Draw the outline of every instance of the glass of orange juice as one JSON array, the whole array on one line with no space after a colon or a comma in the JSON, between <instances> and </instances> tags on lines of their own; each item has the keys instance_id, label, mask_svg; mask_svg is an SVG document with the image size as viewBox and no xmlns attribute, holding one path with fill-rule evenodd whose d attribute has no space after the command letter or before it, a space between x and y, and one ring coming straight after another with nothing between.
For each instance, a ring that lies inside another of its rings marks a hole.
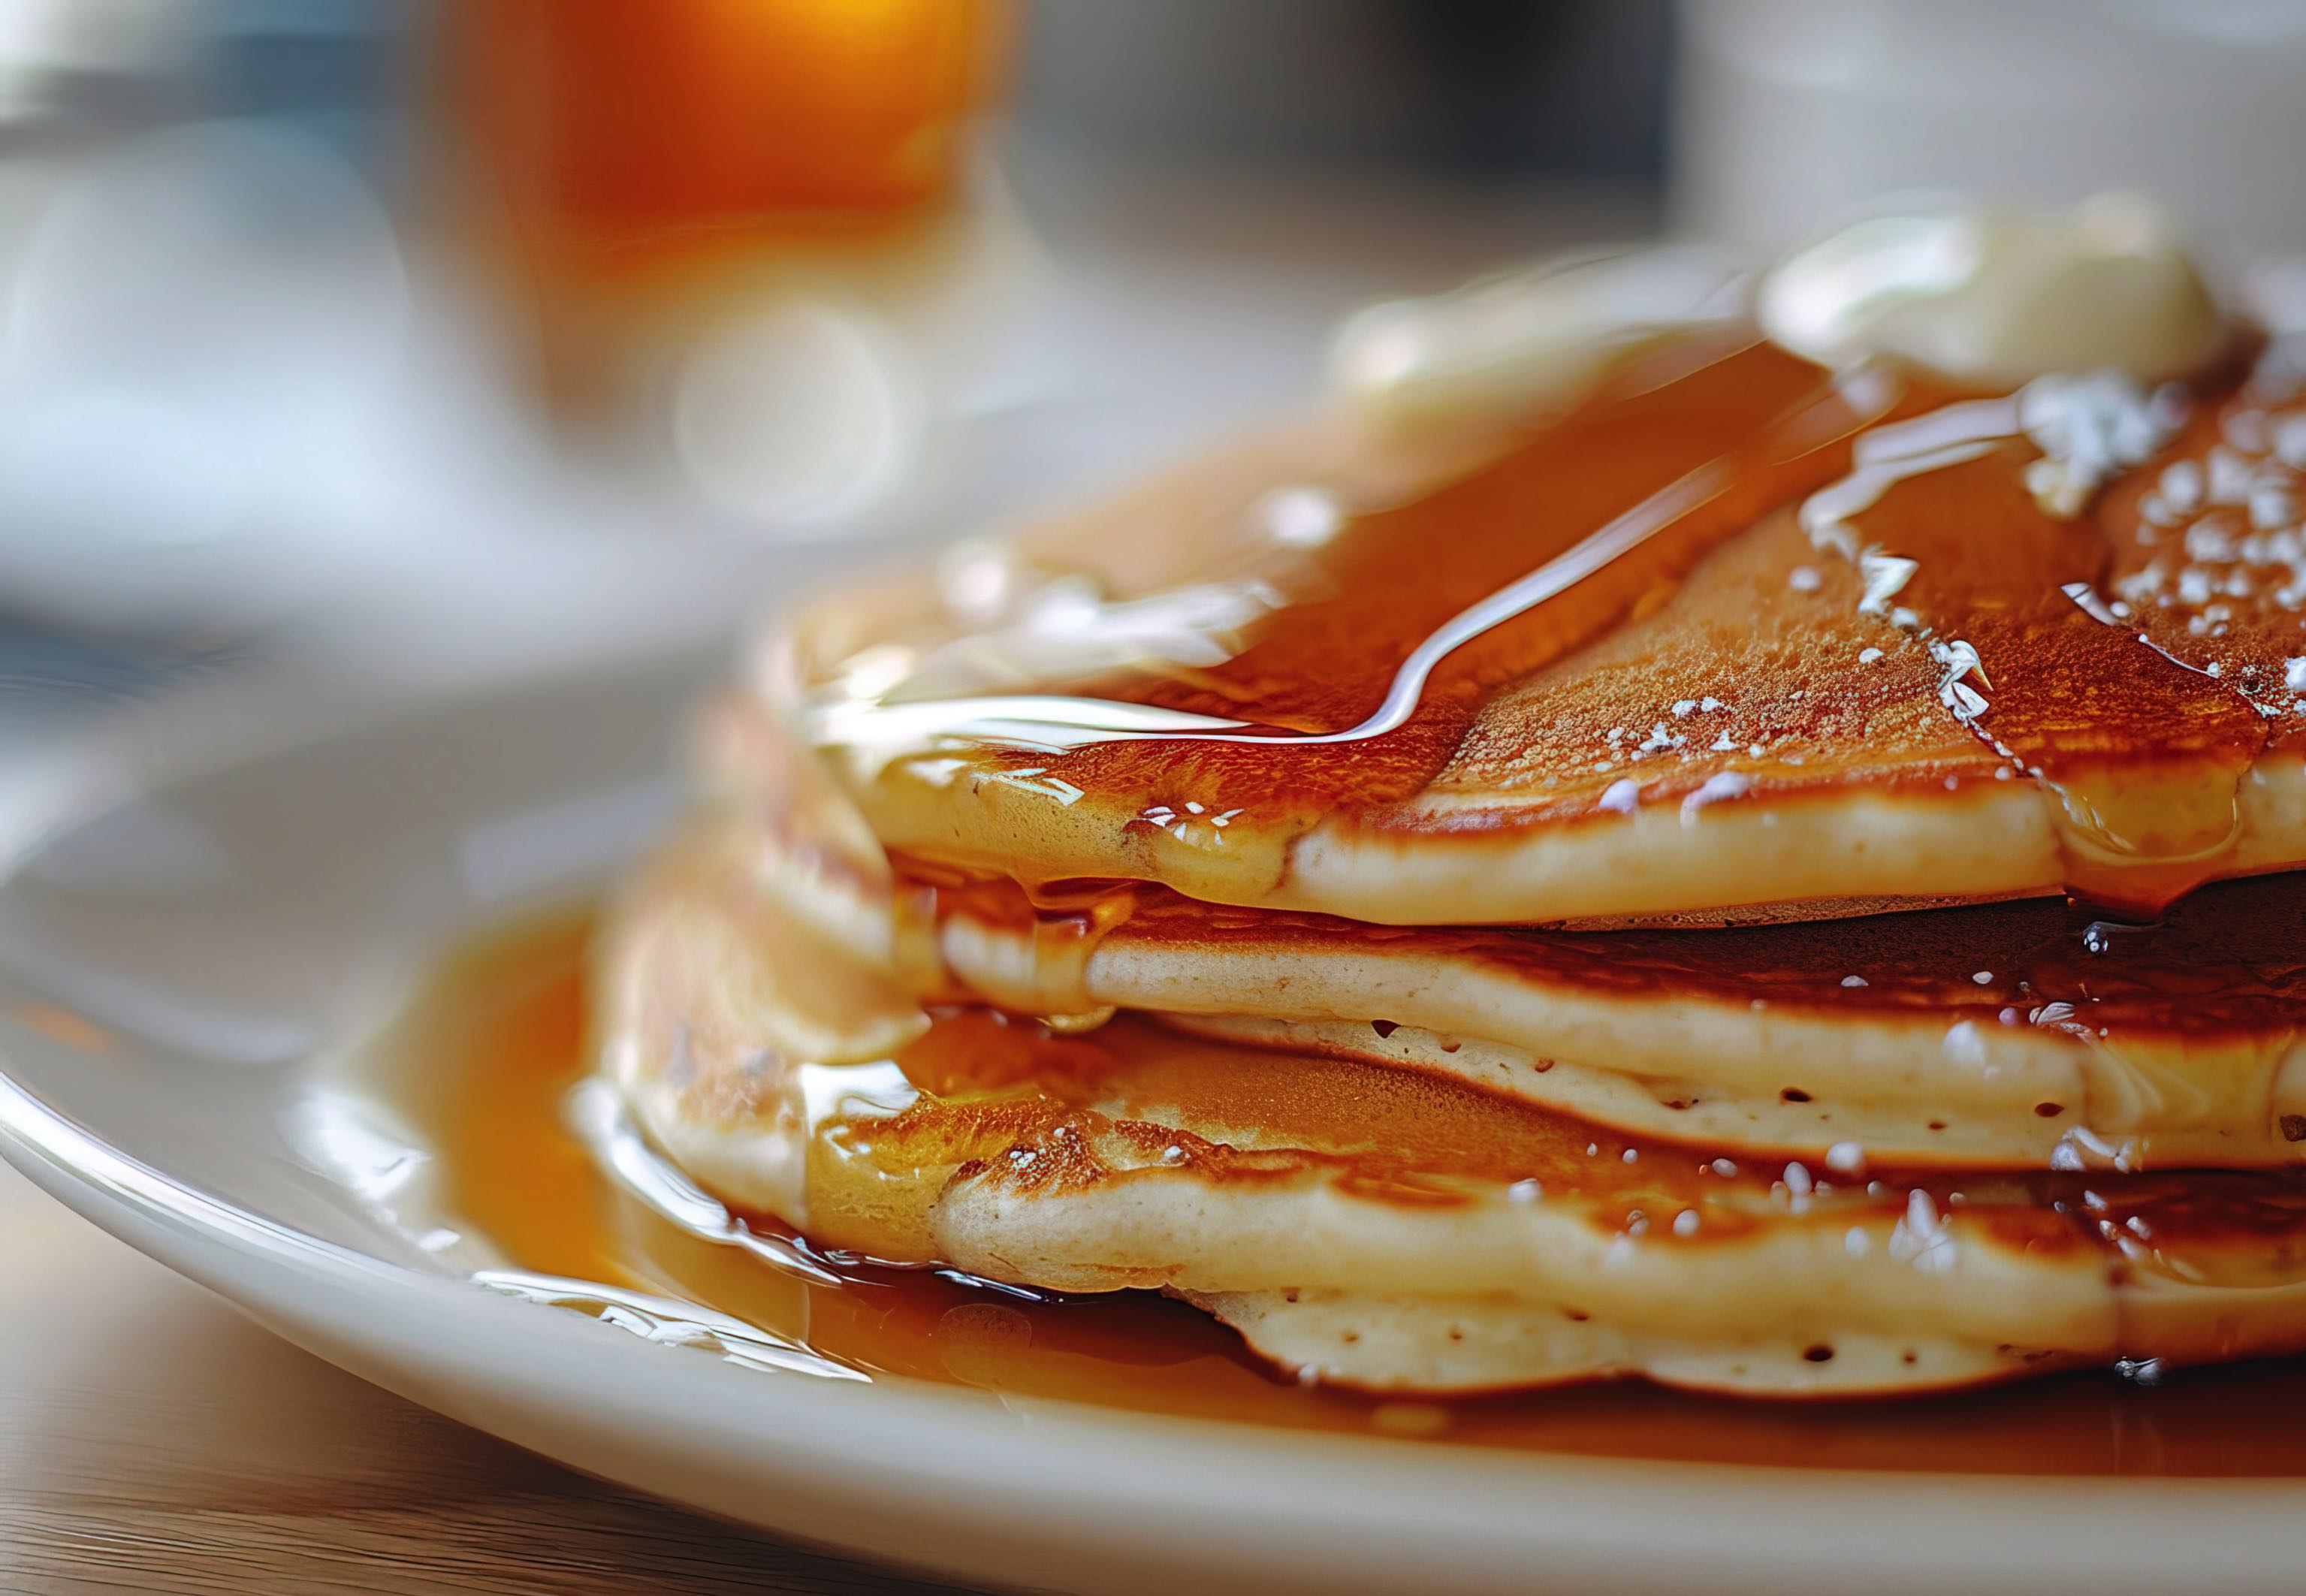
<instances>
[{"instance_id":1,"label":"glass of orange juice","mask_svg":"<svg viewBox=\"0 0 2306 1596\"><path fill-rule=\"evenodd\" d=\"M886 359L904 354L920 300L945 294L982 256L972 153L1006 53L1010 19L1004 0L449 0L441 18L449 170L461 235L476 242L501 296L523 319L544 390L563 417L643 419L686 467L716 427L697 424L697 405L743 405L748 381L776 385L775 361ZM813 402L804 387L765 406L760 448L797 457L790 428L825 425L824 405L841 408L839 390ZM751 323L793 312L799 295L816 321L767 329ZM717 428L742 450L748 423L741 414ZM827 330L826 313L858 323ZM886 394L863 405L889 412Z\"/></svg>"}]
</instances>

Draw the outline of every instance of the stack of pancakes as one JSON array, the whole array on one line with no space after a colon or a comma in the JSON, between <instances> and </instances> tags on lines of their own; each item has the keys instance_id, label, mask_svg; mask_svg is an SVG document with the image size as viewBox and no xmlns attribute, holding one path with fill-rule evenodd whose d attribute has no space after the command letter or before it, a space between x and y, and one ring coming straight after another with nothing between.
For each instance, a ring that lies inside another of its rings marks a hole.
<instances>
[{"instance_id":1,"label":"stack of pancakes","mask_svg":"<svg viewBox=\"0 0 2306 1596\"><path fill-rule=\"evenodd\" d=\"M1579 388L1388 431L1350 416L1265 438L1086 516L829 599L782 625L705 722L699 815L626 893L602 952L603 1067L664 1156L728 1201L835 1250L1063 1293L1161 1290L1206 1309L1300 1378L1451 1392L1614 1375L1767 1395L1935 1388L2082 1364L2137 1370L2306 1350L2306 410L2290 345L2233 328L2179 371L2047 370L2020 383L1900 358L1817 359L1731 315L1620 339Z\"/></svg>"}]
</instances>

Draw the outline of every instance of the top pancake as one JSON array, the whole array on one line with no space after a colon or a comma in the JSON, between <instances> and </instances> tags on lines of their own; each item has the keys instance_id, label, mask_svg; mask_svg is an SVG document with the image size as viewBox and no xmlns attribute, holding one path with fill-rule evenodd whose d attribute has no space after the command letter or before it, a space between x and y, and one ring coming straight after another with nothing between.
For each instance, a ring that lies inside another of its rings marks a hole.
<instances>
[{"instance_id":1,"label":"top pancake","mask_svg":"<svg viewBox=\"0 0 2306 1596\"><path fill-rule=\"evenodd\" d=\"M1806 917L1886 906L2080 892L2122 908L2157 909L2205 879L2306 863L2306 662L2293 460L2306 465L2306 409L2272 371L2204 380L2186 421L2166 394L2128 420L2084 393L2048 426L1998 423L1999 407L1874 368L1840 378L1772 346L1712 334L1652 348L1564 417L1410 448L1315 428L1216 460L1076 522L952 559L935 575L836 596L773 640L756 675L774 711L800 718L888 847L1033 884L1083 877L1155 881L1201 900L1408 925ZM2079 500L2043 486L2096 457L2070 440L2097 425L2153 425L2161 452Z\"/></svg>"}]
</instances>

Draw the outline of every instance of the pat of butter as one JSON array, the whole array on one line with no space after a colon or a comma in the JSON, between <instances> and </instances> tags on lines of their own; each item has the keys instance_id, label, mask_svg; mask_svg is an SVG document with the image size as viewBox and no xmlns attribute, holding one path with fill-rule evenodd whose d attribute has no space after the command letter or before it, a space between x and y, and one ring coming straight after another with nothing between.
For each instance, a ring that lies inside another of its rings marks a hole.
<instances>
[{"instance_id":1,"label":"pat of butter","mask_svg":"<svg viewBox=\"0 0 2306 1596\"><path fill-rule=\"evenodd\" d=\"M2069 212L2031 215L1960 210L1877 217L1854 224L1791 253L1764 277L1758 296L1758 316L1765 334L1790 352L1836 368L1883 355L1906 360L1964 383L2006 388L2052 373L2111 370L2149 382L2196 372L2224 347L2231 330L2161 212L2132 195L2099 195Z\"/></svg>"},{"instance_id":2,"label":"pat of butter","mask_svg":"<svg viewBox=\"0 0 2306 1596\"><path fill-rule=\"evenodd\" d=\"M1548 265L1480 280L1448 294L1374 303L1349 318L1335 337L1331 361L1332 386L1358 414L1382 425L1405 425L1549 407L1581 397L1629 348L1684 328L1730 318L1744 310L1744 277L1724 256L1695 247L1673 247Z\"/></svg>"}]
</instances>

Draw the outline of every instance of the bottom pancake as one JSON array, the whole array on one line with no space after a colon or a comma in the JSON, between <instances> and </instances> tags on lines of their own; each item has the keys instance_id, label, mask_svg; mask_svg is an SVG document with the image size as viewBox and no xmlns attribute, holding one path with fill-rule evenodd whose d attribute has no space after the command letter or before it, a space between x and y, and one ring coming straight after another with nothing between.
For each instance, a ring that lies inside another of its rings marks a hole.
<instances>
[{"instance_id":1,"label":"bottom pancake","mask_svg":"<svg viewBox=\"0 0 2306 1596\"><path fill-rule=\"evenodd\" d=\"M705 828L637 883L602 948L603 1066L644 1131L667 1156L733 1207L776 1216L824 1246L894 1262L945 1264L991 1280L1067 1291L1166 1290L1240 1327L1254 1348L1308 1377L1406 1391L1484 1388L1627 1374L1704 1388L1788 1395L1939 1388L2075 1364L2203 1361L2306 1348L2306 1184L2289 1172L2113 1174L1825 1168L1625 1136L1512 1095L1418 1066L1187 1033L1139 1013L1072 1036L978 1006L923 1010L897 977L793 916L746 868L742 837Z\"/></svg>"}]
</instances>

